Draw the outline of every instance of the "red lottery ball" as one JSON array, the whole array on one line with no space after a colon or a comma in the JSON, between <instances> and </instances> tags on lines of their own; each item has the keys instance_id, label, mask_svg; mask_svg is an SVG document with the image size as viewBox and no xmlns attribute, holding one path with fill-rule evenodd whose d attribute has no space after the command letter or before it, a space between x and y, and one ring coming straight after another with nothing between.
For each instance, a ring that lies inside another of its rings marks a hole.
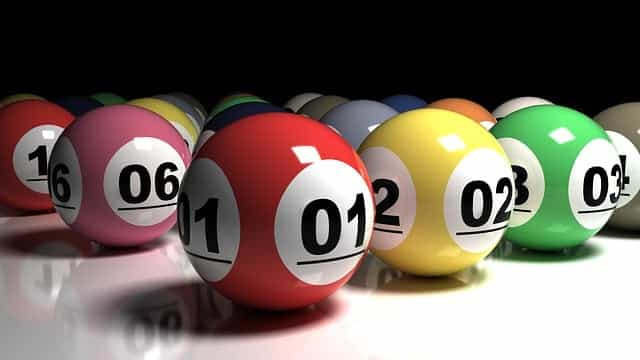
<instances>
[{"instance_id":1,"label":"red lottery ball","mask_svg":"<svg viewBox=\"0 0 640 360\"><path fill-rule=\"evenodd\" d=\"M192 163L184 178L178 205L180 234L185 248L196 271L217 291L239 304L266 309L291 309L313 304L329 296L347 282L366 253L373 228L374 202L369 179L364 165L357 154L346 141L325 125L298 115L286 113L266 113L245 118L223 129L208 141Z\"/></svg>"},{"instance_id":2,"label":"red lottery ball","mask_svg":"<svg viewBox=\"0 0 640 360\"><path fill-rule=\"evenodd\" d=\"M74 119L73 115L58 105L42 100L24 100L0 108L0 167L3 173L0 177L0 203L17 209L30 210L45 210L53 208L49 195L47 180L47 168L52 149L60 134Z\"/></svg>"}]
</instances>

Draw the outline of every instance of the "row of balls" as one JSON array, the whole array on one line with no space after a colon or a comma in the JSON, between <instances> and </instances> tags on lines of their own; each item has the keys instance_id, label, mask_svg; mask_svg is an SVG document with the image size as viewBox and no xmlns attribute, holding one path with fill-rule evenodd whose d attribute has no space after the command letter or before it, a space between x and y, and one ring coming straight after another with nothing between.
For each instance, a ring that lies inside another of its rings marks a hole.
<instances>
[{"instance_id":1,"label":"row of balls","mask_svg":"<svg viewBox=\"0 0 640 360\"><path fill-rule=\"evenodd\" d=\"M175 222L174 213L177 205L181 238L188 256L199 274L221 293L241 304L276 309L299 307L321 300L347 282L368 249L391 266L417 275L444 275L466 268L488 255L505 233L510 240L532 249L551 250L578 245L600 229L616 208L634 199L637 192L633 153L638 147L614 148L615 137L580 112L557 105L534 105L530 99L516 99L502 106L504 114L519 108L498 121L479 105L464 99L446 99L425 105L416 103L413 97L399 96L380 102L305 94L307 101L290 101L280 108L250 94L240 94L223 99L203 122L197 145L176 127L175 115L152 106L162 100L137 99L126 105L103 106L79 117L60 135L38 127L36 140L10 149L18 163L31 163L33 174L44 161L45 178L18 173L25 181L46 182L58 213L73 229L100 243L115 246L142 245L167 231ZM20 144L27 133L41 125L23 117L25 126L15 127L16 114L44 105L42 100L26 100L0 108L0 126L17 129L6 144ZM51 156L39 141L48 137L55 146Z\"/></svg>"}]
</instances>

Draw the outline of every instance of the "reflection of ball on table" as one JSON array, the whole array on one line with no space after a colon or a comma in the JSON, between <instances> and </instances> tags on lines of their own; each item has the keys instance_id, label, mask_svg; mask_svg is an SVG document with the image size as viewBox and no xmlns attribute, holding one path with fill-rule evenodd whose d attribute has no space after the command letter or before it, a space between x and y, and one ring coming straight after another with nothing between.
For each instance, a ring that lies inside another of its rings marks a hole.
<instances>
[{"instance_id":1,"label":"reflection of ball on table","mask_svg":"<svg viewBox=\"0 0 640 360\"><path fill-rule=\"evenodd\" d=\"M182 274L163 254L161 247L140 252L87 259L74 269L62 287L55 311L58 326L63 334L60 345L69 359L90 359L101 360L114 359L133 360L155 358L160 354L162 359L189 359L190 341L188 334L194 332L197 318L195 294Z\"/></svg>"},{"instance_id":2,"label":"reflection of ball on table","mask_svg":"<svg viewBox=\"0 0 640 360\"><path fill-rule=\"evenodd\" d=\"M237 303L266 309L287 309L301 307L320 301L339 289L351 276L367 248L373 224L373 200L365 168L354 150L332 130L318 122L291 113L266 113L245 118L223 129L204 145L191 165L184 179L178 204L180 233L194 268L215 289Z\"/></svg>"},{"instance_id":3,"label":"reflection of ball on table","mask_svg":"<svg viewBox=\"0 0 640 360\"><path fill-rule=\"evenodd\" d=\"M621 183L623 176L618 155L608 136L601 127L586 116L569 108L553 105L541 105L519 110L501 120L491 131L504 148L512 164L515 184L515 208L505 237L520 246L540 250L557 250L581 244L603 227L615 208L621 193Z\"/></svg>"},{"instance_id":4,"label":"reflection of ball on table","mask_svg":"<svg viewBox=\"0 0 640 360\"><path fill-rule=\"evenodd\" d=\"M424 109L403 113L382 124L365 139L359 150L371 178L377 202L376 217L372 245L372 252L387 264L406 272L419 275L444 275L453 273L477 263L495 247L505 230L513 205L513 180L507 157L495 138L468 118L454 112L435 109Z\"/></svg>"},{"instance_id":5,"label":"reflection of ball on table","mask_svg":"<svg viewBox=\"0 0 640 360\"><path fill-rule=\"evenodd\" d=\"M622 189L621 196L618 202L618 206L608 223L613 226L631 230L640 230L640 199L637 195L640 185L640 155L638 151L640 144L640 102L634 102L614 106L603 111L594 118L607 132L617 150L621 161L622 177Z\"/></svg>"}]
</instances>

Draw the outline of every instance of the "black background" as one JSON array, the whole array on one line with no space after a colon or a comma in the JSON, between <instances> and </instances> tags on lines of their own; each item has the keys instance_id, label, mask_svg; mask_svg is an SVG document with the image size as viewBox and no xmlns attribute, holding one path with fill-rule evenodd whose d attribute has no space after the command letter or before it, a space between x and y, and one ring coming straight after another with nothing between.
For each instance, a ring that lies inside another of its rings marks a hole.
<instances>
[{"instance_id":1,"label":"black background","mask_svg":"<svg viewBox=\"0 0 640 360\"><path fill-rule=\"evenodd\" d=\"M37 54L19 58L8 56L0 82L0 96L21 92L30 92L52 99L66 95L89 95L96 92L113 92L129 99L176 91L192 94L210 110L221 97L237 92L249 92L279 105L298 93L310 91L343 96L352 99L380 99L387 96L402 93L417 95L429 102L446 97L461 97L476 101L491 111L504 101L517 96L536 96L545 98L557 104L568 106L593 116L610 106L629 101L640 101L640 66L633 64L633 59L610 57L606 62L585 54L546 54L538 58L519 53L501 54L473 57L452 53L445 57L430 54L428 50L397 52L389 56L349 49L342 46L324 54L310 54L295 49L284 52L279 49L256 47L247 52L228 52L203 51L198 57L180 53L171 57L163 57L151 48L133 54L127 49L106 55L99 50L69 53L43 58Z\"/></svg>"}]
</instances>

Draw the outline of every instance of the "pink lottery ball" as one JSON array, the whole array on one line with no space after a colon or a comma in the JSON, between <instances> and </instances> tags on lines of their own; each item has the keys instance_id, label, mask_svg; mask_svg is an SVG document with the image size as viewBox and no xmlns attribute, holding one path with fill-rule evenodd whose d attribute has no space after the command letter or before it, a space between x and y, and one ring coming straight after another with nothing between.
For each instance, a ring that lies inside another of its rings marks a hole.
<instances>
[{"instance_id":1,"label":"pink lottery ball","mask_svg":"<svg viewBox=\"0 0 640 360\"><path fill-rule=\"evenodd\" d=\"M175 211L180 182L191 160L190 152L182 138L169 122L150 111L130 105L116 105L99 108L81 116L62 133L51 154L48 177L51 197L57 211L65 222L74 230L99 243L110 246L134 246L146 243L165 233L176 223Z\"/></svg>"}]
</instances>

